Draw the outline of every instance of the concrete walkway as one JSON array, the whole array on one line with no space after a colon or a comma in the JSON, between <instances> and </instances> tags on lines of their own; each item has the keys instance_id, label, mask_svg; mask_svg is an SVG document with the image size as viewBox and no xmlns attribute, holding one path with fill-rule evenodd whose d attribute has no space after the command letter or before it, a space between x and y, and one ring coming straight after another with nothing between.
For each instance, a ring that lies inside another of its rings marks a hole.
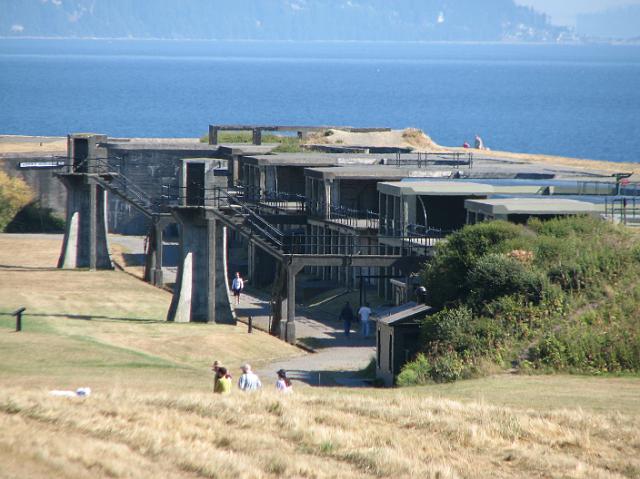
<instances>
[{"instance_id":1,"label":"concrete walkway","mask_svg":"<svg viewBox=\"0 0 640 479\"><path fill-rule=\"evenodd\" d=\"M298 304L296 311L296 330L298 341L301 346L300 356L277 362L257 370L265 385L275 381L275 371L285 369L294 381L301 381L310 385L337 386L363 386L368 385L358 373L368 365L375 352L375 342L373 338L363 339L358 331L359 323L354 323L350 337L345 338L342 322L320 311L312 311ZM265 293L248 288L241 296L240 304L234 307L239 320L246 323L250 315L255 328L265 331L269 331L270 317L269 297ZM143 263L144 237L114 235L110 235L109 242L125 246L132 256L138 255ZM165 264L174 264L177 258L167 257L170 249L165 246L165 259L164 276L167 283L175 282L176 268Z\"/></svg>"},{"instance_id":2,"label":"concrete walkway","mask_svg":"<svg viewBox=\"0 0 640 479\"><path fill-rule=\"evenodd\" d=\"M299 343L306 349L314 351L309 353L301 352L301 356L273 363L256 372L268 382L271 378L275 383L275 371L285 369L291 378L311 385L336 386L363 386L368 385L358 373L368 365L375 352L375 340L371 337L364 340L357 329L360 323L354 323L349 337L344 336L343 323L320 312L312 312L299 304L296 309L296 333ZM251 315L254 327L267 331L270 323L268 298L259 292L250 290L241 295L240 304L234 307L239 320L246 322Z\"/></svg>"}]
</instances>

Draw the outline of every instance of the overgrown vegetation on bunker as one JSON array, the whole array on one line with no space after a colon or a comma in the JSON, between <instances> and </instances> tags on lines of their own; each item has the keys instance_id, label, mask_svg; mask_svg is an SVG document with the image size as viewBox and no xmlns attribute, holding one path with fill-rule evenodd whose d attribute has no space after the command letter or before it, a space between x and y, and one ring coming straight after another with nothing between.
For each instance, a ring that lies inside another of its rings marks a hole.
<instances>
[{"instance_id":1,"label":"overgrown vegetation on bunker","mask_svg":"<svg viewBox=\"0 0 640 479\"><path fill-rule=\"evenodd\" d=\"M435 259L425 267L422 273L431 304L440 311L421 322L422 351L414 361L406 365L398 378L398 385L419 384L432 381L445 382L482 375L500 368L515 368L520 371L535 372L559 371L590 374L640 372L640 323L637 319L640 309L640 241L633 232L587 216L542 221L534 220L523 226L500 222L491 222L465 227L438 247Z\"/></svg>"}]
</instances>

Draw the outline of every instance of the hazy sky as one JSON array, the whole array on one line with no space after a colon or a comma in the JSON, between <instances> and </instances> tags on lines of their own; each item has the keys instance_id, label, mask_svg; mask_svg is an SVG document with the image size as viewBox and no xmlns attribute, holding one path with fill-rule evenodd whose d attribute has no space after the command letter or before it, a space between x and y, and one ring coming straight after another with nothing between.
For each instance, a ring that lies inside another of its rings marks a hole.
<instances>
[{"instance_id":1,"label":"hazy sky","mask_svg":"<svg viewBox=\"0 0 640 479\"><path fill-rule=\"evenodd\" d=\"M516 0L516 3L533 6L533 7L550 15L554 24L574 25L576 15L583 13L589 13L604 10L608 8L634 4L640 4L640 0Z\"/></svg>"}]
</instances>

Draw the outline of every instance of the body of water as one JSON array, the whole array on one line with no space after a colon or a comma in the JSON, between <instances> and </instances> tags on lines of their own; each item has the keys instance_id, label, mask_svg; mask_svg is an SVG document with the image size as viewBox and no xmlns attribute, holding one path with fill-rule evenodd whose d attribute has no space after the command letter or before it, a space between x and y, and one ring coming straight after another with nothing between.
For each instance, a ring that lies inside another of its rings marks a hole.
<instances>
[{"instance_id":1,"label":"body of water","mask_svg":"<svg viewBox=\"0 0 640 479\"><path fill-rule=\"evenodd\" d=\"M420 127L442 145L460 145L478 133L492 149L551 154L617 161L640 162L640 47L620 46L494 45L369 43L290 43L67 40L0 40L0 134L64 135L70 132L89 131L115 136L181 137L203 135L209 123L324 124L360 126Z\"/></svg>"}]
</instances>

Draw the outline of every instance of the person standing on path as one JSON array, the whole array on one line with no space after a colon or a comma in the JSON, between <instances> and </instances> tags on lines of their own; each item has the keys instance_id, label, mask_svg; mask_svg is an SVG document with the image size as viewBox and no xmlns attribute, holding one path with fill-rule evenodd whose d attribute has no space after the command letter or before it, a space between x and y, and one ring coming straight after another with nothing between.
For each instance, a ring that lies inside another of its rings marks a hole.
<instances>
[{"instance_id":1,"label":"person standing on path","mask_svg":"<svg viewBox=\"0 0 640 479\"><path fill-rule=\"evenodd\" d=\"M370 333L370 316L372 312L369 306L369 303L365 303L364 305L359 308L358 314L360 318L361 324L361 332L363 337L365 338L369 337Z\"/></svg>"},{"instance_id":2,"label":"person standing on path","mask_svg":"<svg viewBox=\"0 0 640 479\"><path fill-rule=\"evenodd\" d=\"M232 288L233 294L236 300L236 305L239 305L240 299L240 295L244 288L244 282L242 278L241 277L239 272L236 272L236 275L232 282Z\"/></svg>"},{"instance_id":3,"label":"person standing on path","mask_svg":"<svg viewBox=\"0 0 640 479\"><path fill-rule=\"evenodd\" d=\"M240 377L238 384L239 389L243 391L254 391L260 389L262 385L260 380L256 374L252 372L250 364L244 364L240 369L244 372Z\"/></svg>"},{"instance_id":4,"label":"person standing on path","mask_svg":"<svg viewBox=\"0 0 640 479\"><path fill-rule=\"evenodd\" d=\"M343 308L340 314L340 318L344 324L344 331L345 337L349 338L351 328L351 324L354 318L354 314L349 302L347 302Z\"/></svg>"}]
</instances>

